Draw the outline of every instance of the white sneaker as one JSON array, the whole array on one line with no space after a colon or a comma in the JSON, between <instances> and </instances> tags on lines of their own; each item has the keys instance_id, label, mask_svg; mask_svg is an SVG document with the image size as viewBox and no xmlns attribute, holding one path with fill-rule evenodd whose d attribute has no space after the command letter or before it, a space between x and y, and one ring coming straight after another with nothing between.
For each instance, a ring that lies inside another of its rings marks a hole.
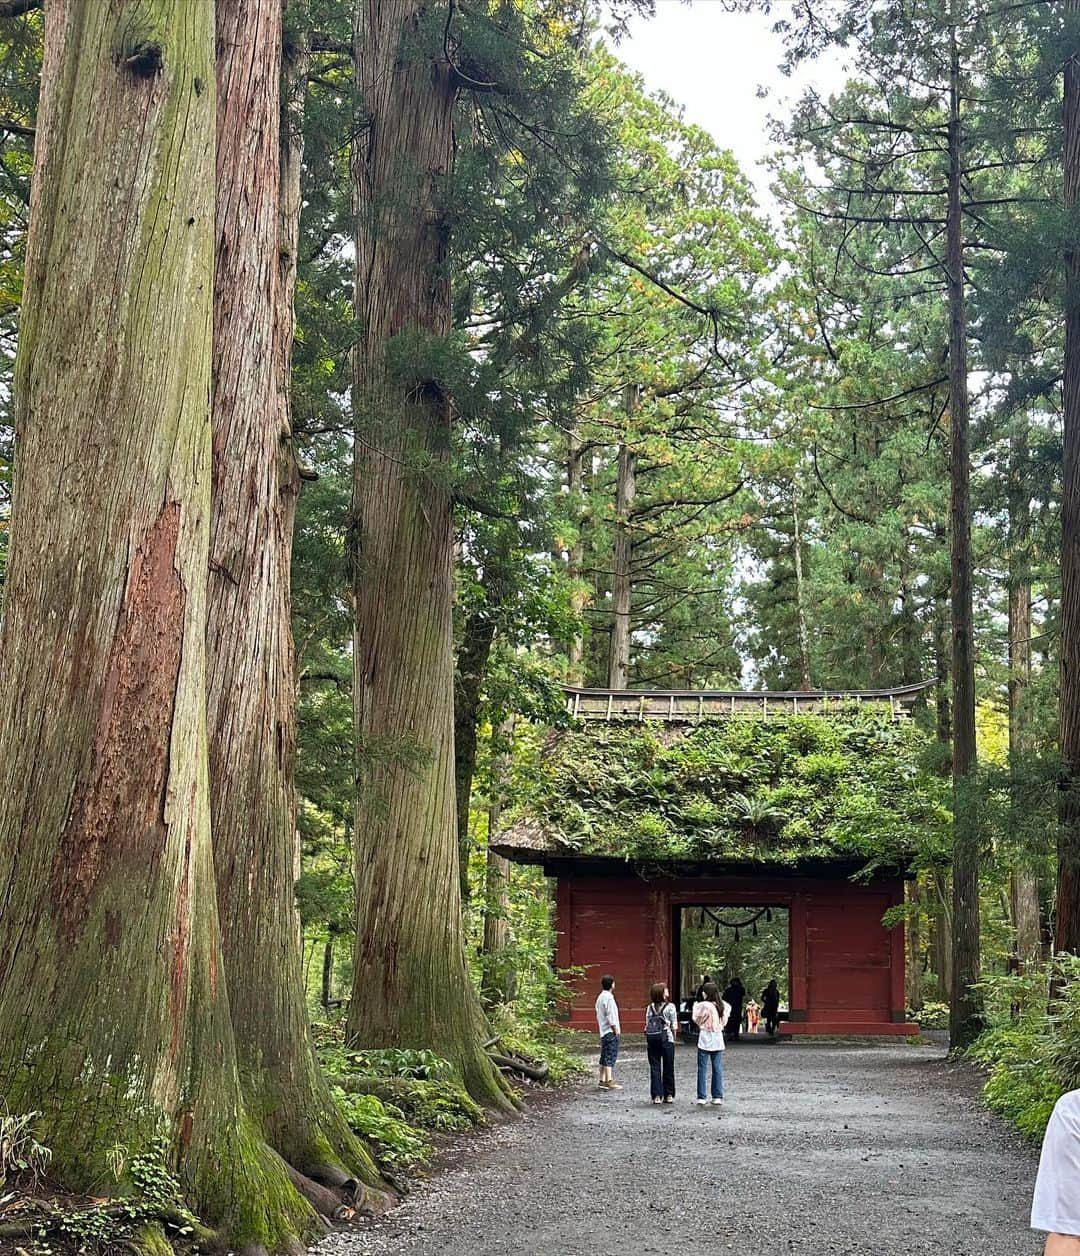
<instances>
[{"instance_id":1,"label":"white sneaker","mask_svg":"<svg viewBox=\"0 0 1080 1256\"><path fill-rule=\"evenodd\" d=\"M712 1105L716 1106L720 1106L723 1102L723 1098L713 1098L711 1101Z\"/></svg>"},{"instance_id":2,"label":"white sneaker","mask_svg":"<svg viewBox=\"0 0 1080 1256\"><path fill-rule=\"evenodd\" d=\"M702 1106L708 1106L709 1100L704 1098L700 1098L696 1100L697 1105Z\"/></svg>"}]
</instances>

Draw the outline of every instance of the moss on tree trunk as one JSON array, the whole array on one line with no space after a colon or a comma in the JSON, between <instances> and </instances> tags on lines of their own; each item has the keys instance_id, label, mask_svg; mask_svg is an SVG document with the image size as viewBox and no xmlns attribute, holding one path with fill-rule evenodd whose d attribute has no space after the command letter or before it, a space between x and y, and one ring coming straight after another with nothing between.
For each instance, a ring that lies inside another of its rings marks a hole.
<instances>
[{"instance_id":1,"label":"moss on tree trunk","mask_svg":"<svg viewBox=\"0 0 1080 1256\"><path fill-rule=\"evenodd\" d=\"M52 1176L75 1191L117 1191L109 1152L151 1153L160 1138L191 1205L232 1247L290 1251L321 1228L316 1213L291 1185L283 1164L256 1132L241 1099L221 949L211 839L205 699L207 565L210 515L210 379L215 103L213 6L177 0L103 4L93 0L52 0L45 14L45 50L16 390L19 461L0 655L0 843L0 1091L12 1111L38 1110L37 1134L53 1150Z\"/></svg>"},{"instance_id":2,"label":"moss on tree trunk","mask_svg":"<svg viewBox=\"0 0 1080 1256\"><path fill-rule=\"evenodd\" d=\"M355 312L361 332L354 359L355 465L351 546L355 584L354 698L357 742L361 757L356 810L355 870L358 918L348 1035L359 1044L432 1047L455 1063L473 1096L490 1105L509 1106L505 1088L481 1046L487 1027L464 958L456 830L452 613L452 511L449 479L450 401L441 383L436 358L451 329L448 222L442 205L453 156L454 74L444 52L445 8L408 0L357 0L354 33L359 104L353 175L356 240Z\"/></svg>"},{"instance_id":3,"label":"moss on tree trunk","mask_svg":"<svg viewBox=\"0 0 1080 1256\"><path fill-rule=\"evenodd\" d=\"M211 804L223 955L242 1084L249 1111L263 1136L296 1170L325 1184L354 1179L378 1185L375 1164L336 1108L315 1058L304 997L294 893L297 855L295 787L296 701L290 616L289 566L299 477L291 443L289 391L299 200L289 183L299 177L295 135L282 133L279 85L282 45L281 0L216 0L218 89L213 392L213 477L207 675Z\"/></svg>"}]
</instances>

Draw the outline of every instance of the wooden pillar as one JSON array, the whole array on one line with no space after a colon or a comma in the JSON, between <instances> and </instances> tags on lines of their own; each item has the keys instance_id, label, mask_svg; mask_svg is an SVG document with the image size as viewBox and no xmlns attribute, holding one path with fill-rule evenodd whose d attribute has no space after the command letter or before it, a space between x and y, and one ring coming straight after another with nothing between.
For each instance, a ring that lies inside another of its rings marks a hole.
<instances>
[{"instance_id":1,"label":"wooden pillar","mask_svg":"<svg viewBox=\"0 0 1080 1256\"><path fill-rule=\"evenodd\" d=\"M653 889L650 896L653 925L653 933L650 960L650 982L666 980L674 998L678 997L671 984L671 941L670 926L671 922L670 895L667 886L660 883Z\"/></svg>"},{"instance_id":2,"label":"wooden pillar","mask_svg":"<svg viewBox=\"0 0 1080 1256\"><path fill-rule=\"evenodd\" d=\"M793 1021L804 1021L808 1019L807 941L807 902L804 893L795 893L792 899L789 911L790 963L789 972L789 1018Z\"/></svg>"}]
</instances>

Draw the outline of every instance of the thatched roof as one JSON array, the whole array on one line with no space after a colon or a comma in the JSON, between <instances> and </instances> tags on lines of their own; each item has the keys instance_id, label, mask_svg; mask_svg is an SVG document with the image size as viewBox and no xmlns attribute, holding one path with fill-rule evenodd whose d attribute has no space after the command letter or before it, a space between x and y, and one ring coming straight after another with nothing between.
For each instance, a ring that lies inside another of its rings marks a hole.
<instances>
[{"instance_id":1,"label":"thatched roof","mask_svg":"<svg viewBox=\"0 0 1080 1256\"><path fill-rule=\"evenodd\" d=\"M933 851L946 843L949 823L947 783L930 759L934 742L913 722L850 710L845 716L789 715L768 719L707 719L695 724L590 721L548 734L517 771L521 792L507 828L491 841L494 851L521 863L607 859L670 863L786 864L832 860L895 863L920 850Z\"/></svg>"}]
</instances>

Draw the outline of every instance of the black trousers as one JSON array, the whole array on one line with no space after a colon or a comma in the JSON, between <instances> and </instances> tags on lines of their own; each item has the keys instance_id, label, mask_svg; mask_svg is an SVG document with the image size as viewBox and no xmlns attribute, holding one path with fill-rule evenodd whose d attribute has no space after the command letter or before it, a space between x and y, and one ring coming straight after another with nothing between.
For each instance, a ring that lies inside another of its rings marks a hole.
<instances>
[{"instance_id":1,"label":"black trousers","mask_svg":"<svg viewBox=\"0 0 1080 1256\"><path fill-rule=\"evenodd\" d=\"M675 1046L673 1042L648 1038L647 1043L647 1052L650 1070L650 1090L652 1098L675 1097Z\"/></svg>"}]
</instances>

